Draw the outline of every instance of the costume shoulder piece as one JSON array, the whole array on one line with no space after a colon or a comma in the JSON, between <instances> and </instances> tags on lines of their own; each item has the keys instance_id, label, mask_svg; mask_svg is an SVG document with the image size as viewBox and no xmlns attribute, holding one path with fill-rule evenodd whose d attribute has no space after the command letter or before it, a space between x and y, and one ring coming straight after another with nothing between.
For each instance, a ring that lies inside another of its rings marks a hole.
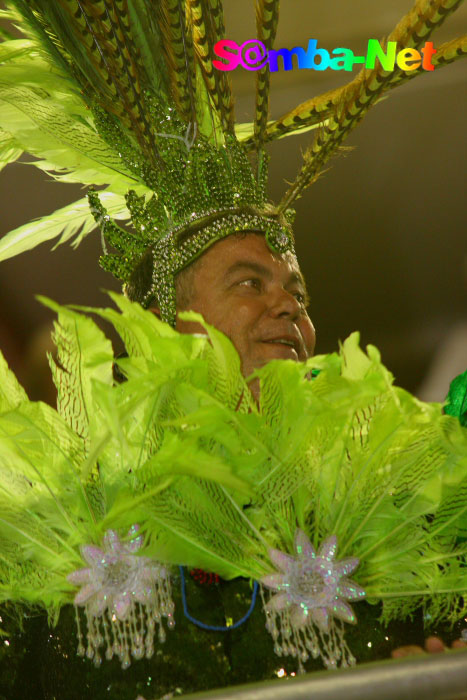
<instances>
[{"instance_id":1,"label":"costume shoulder piece","mask_svg":"<svg viewBox=\"0 0 467 700\"><path fill-rule=\"evenodd\" d=\"M445 620L453 622L467 613L467 431L456 417L443 414L441 404L424 404L394 385L375 348L359 349L357 333L347 338L338 354L314 357L305 364L274 360L258 372L261 385L261 406L255 405L240 370L239 357L228 339L190 311L185 318L203 323L208 337L181 335L126 298L113 296L122 313L104 308L93 311L113 324L126 343L129 357L118 361L126 382L113 384L111 346L95 323L81 313L46 302L59 313L54 334L59 356L50 364L58 393L58 410L29 401L4 362L1 367L2 404L0 418L0 601L45 608L55 620L63 605L75 603L78 626L78 651L99 665L103 657L118 656L124 668L135 658L150 657L183 612L173 607L170 581L176 564L203 569L229 579L246 576L260 586L267 628L274 639L276 654L296 656L305 668L308 657L321 657L328 668L354 663L345 639L345 626L358 624L359 601L382 602L382 620L404 619L422 605L427 626Z\"/></svg>"},{"instance_id":2,"label":"costume shoulder piece","mask_svg":"<svg viewBox=\"0 0 467 700\"><path fill-rule=\"evenodd\" d=\"M90 210L84 199L7 235L0 244L0 261L59 235L59 244L74 238L74 246L99 224L105 241L101 264L120 279L129 295L146 305L156 298L164 320L175 323L175 275L214 242L238 230L261 231L274 251L293 250L291 205L316 178L334 151L383 93L421 73L423 69L404 71L397 65L389 72L378 60L372 69L363 69L349 84L297 106L277 120L268 121L270 68L264 64L257 72L254 123L236 126L229 74L215 58L214 47L225 38L222 0L56 0L8 0L2 16L17 24L25 39L7 38L0 46L0 157L3 164L16 160L23 150L39 158L33 164L62 180L104 188L89 194ZM267 157L264 144L274 139L317 127L316 136L304 155L303 166L277 205L267 200ZM419 0L385 40L400 48L421 48L431 35L460 4L460 0ZM257 3L257 36L265 52L273 48L278 23L279 0L262 0ZM465 37L438 46L430 65L437 69L461 57L467 50ZM131 219L131 228L118 226L117 219Z\"/></svg>"}]
</instances>

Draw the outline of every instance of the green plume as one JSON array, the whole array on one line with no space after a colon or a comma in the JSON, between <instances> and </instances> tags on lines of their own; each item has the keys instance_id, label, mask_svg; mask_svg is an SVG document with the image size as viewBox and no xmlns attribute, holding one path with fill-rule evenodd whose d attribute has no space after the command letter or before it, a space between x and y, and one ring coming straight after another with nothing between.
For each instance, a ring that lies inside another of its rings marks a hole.
<instances>
[{"instance_id":1,"label":"green plume","mask_svg":"<svg viewBox=\"0 0 467 700\"><path fill-rule=\"evenodd\" d=\"M137 522L145 538L141 554L172 564L184 564L214 571L226 578L241 576L257 579L275 570L267 554L272 547L292 554L294 533L299 526L317 547L332 534L337 536L340 557L359 557L360 563L353 577L372 601L383 601L383 619L403 618L422 605L428 619L454 620L466 612L467 431L456 418L443 414L441 404L425 404L395 386L375 347L360 350L357 333L348 338L337 353L310 359L306 364L275 360L256 372L262 394L259 406L252 400L231 342L195 314L185 316L202 324L207 336L181 335L123 296L111 295L121 309L88 309L112 324L125 342L129 356L117 361L127 381L115 384L112 378L112 356L109 343L91 320L76 311L46 302L59 313L55 334L59 352L52 366L59 393L59 414L46 406L29 402L5 365L0 370L12 400L3 403L0 418L0 454L2 458L2 519L0 529L0 597L18 602L39 602L54 612L73 596L65 576L80 565L79 545L99 542L109 527L124 534ZM320 374L311 382L312 370Z\"/></svg>"}]
</instances>

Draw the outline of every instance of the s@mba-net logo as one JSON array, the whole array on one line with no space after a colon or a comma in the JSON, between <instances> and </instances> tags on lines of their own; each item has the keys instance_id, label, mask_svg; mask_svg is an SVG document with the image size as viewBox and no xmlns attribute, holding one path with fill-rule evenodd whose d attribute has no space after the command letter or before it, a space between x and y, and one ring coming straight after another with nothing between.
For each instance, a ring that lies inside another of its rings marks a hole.
<instances>
[{"instance_id":1,"label":"s@mba-net logo","mask_svg":"<svg viewBox=\"0 0 467 700\"><path fill-rule=\"evenodd\" d=\"M267 66L271 72L279 71L279 61L285 71L291 70L294 66L294 58L299 69L307 69L322 71L327 69L351 71L355 64L362 64L369 69L373 69L377 59L385 71L392 71L397 67L407 72L421 68L430 71L435 70L431 60L433 55L437 52L432 43L427 41L420 51L413 48L404 48L397 51L397 42L391 40L385 44L376 39L368 39L366 55L355 55L351 49L339 47L330 52L323 48L318 48L316 39L309 39L307 49L297 46L290 49L285 48L268 50L262 42L256 39L247 40L240 45L231 40L225 39L217 42L214 47L214 52L221 60L213 60L214 68L223 71L231 71L240 66L247 70L255 71Z\"/></svg>"}]
</instances>

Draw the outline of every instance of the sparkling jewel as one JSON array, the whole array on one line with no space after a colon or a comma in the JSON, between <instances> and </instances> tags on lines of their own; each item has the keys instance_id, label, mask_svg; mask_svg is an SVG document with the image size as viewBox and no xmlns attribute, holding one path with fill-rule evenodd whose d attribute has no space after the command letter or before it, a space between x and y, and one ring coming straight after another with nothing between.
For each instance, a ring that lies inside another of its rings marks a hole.
<instances>
[{"instance_id":1,"label":"sparkling jewel","mask_svg":"<svg viewBox=\"0 0 467 700\"><path fill-rule=\"evenodd\" d=\"M294 556L275 550L270 551L271 562L282 572L265 576L261 580L262 586L275 592L266 603L263 593L263 602L267 619L266 627L275 641L275 652L279 655L290 655L298 657L300 665L311 656L315 658L321 655L326 666L330 668L349 665L355 662L345 642L343 622L356 624L356 616L347 601L361 600L365 595L364 590L347 577L358 567L359 559L353 558L336 561L337 539L334 535L324 541L317 552L303 531L297 529L294 540Z\"/></svg>"},{"instance_id":2,"label":"sparkling jewel","mask_svg":"<svg viewBox=\"0 0 467 700\"><path fill-rule=\"evenodd\" d=\"M152 656L154 650L153 643L157 622L159 626L158 635L160 642L166 638L161 619L165 616L169 629L174 626L173 613L174 607L171 597L170 581L168 571L156 561L137 554L143 543L143 538L138 533L138 525L133 525L129 532L127 542L121 542L115 530L108 530L104 536L102 549L92 545L82 546L81 553L83 558L90 566L73 572L66 577L69 582L81 586L74 599L78 632L78 654L93 660L97 667L102 661L100 649L105 645L105 658L110 659L115 655L119 657L123 668L129 667L131 656L136 659ZM84 608L87 629L86 634L86 649L83 643L83 636L81 632L79 607Z\"/></svg>"}]
</instances>

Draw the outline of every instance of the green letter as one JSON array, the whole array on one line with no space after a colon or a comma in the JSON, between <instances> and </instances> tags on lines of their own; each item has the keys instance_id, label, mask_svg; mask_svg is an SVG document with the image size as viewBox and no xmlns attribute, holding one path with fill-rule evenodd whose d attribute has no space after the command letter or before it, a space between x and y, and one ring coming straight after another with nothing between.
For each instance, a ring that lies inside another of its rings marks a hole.
<instances>
[{"instance_id":1,"label":"green letter","mask_svg":"<svg viewBox=\"0 0 467 700\"><path fill-rule=\"evenodd\" d=\"M342 70L351 71L353 67L354 61L354 55L353 51L347 48L338 47L334 49L331 53L337 57L331 59L330 64L330 68L333 70Z\"/></svg>"},{"instance_id":2,"label":"green letter","mask_svg":"<svg viewBox=\"0 0 467 700\"><path fill-rule=\"evenodd\" d=\"M365 67L371 69L375 68L375 60L377 57L385 71L390 71L394 70L397 42L393 41L388 42L386 55L384 52L378 39L369 39L368 44L367 57Z\"/></svg>"}]
</instances>

